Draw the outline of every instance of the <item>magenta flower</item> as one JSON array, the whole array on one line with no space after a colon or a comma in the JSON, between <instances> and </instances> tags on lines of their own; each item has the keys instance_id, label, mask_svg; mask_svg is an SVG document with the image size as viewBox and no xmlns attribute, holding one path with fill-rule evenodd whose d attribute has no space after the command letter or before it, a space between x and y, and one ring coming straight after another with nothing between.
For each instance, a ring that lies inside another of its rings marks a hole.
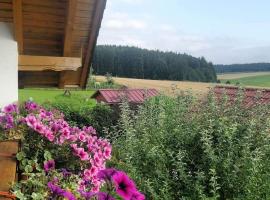
<instances>
[{"instance_id":1,"label":"magenta flower","mask_svg":"<svg viewBox=\"0 0 270 200\"><path fill-rule=\"evenodd\" d=\"M80 158L83 162L84 161L89 160L89 156L87 152L84 152L86 151L82 148L77 148L77 154Z\"/></svg>"},{"instance_id":2,"label":"magenta flower","mask_svg":"<svg viewBox=\"0 0 270 200\"><path fill-rule=\"evenodd\" d=\"M55 161L54 160L50 160L44 163L44 168L45 172L49 172L51 170L55 169Z\"/></svg>"},{"instance_id":3,"label":"magenta flower","mask_svg":"<svg viewBox=\"0 0 270 200\"><path fill-rule=\"evenodd\" d=\"M86 137L85 132L81 131L78 135L78 139L82 142L86 142Z\"/></svg>"},{"instance_id":4,"label":"magenta flower","mask_svg":"<svg viewBox=\"0 0 270 200\"><path fill-rule=\"evenodd\" d=\"M112 147L110 146L106 146L104 149L104 156L106 159L110 159L111 157Z\"/></svg>"},{"instance_id":5,"label":"magenta flower","mask_svg":"<svg viewBox=\"0 0 270 200\"><path fill-rule=\"evenodd\" d=\"M0 116L0 123L1 123L3 128L6 129L10 129L14 127L14 119L12 115L10 114L5 114L7 115Z\"/></svg>"},{"instance_id":6,"label":"magenta flower","mask_svg":"<svg viewBox=\"0 0 270 200\"><path fill-rule=\"evenodd\" d=\"M124 172L119 171L115 173L112 178L114 185L115 185L117 194L123 198L125 200L130 200L130 199L135 192L137 191L136 187L134 183Z\"/></svg>"},{"instance_id":7,"label":"magenta flower","mask_svg":"<svg viewBox=\"0 0 270 200\"><path fill-rule=\"evenodd\" d=\"M70 137L70 131L68 127L66 127L61 130L62 135L60 135L64 137L62 138L69 139Z\"/></svg>"},{"instance_id":8,"label":"magenta flower","mask_svg":"<svg viewBox=\"0 0 270 200\"><path fill-rule=\"evenodd\" d=\"M9 105L5 107L4 107L3 111L6 113L18 113L18 111L19 113L18 108L16 104L11 104Z\"/></svg>"},{"instance_id":9,"label":"magenta flower","mask_svg":"<svg viewBox=\"0 0 270 200\"><path fill-rule=\"evenodd\" d=\"M31 101L29 101L25 103L25 109L28 111L34 111L38 109L38 105L35 103Z\"/></svg>"},{"instance_id":10,"label":"magenta flower","mask_svg":"<svg viewBox=\"0 0 270 200\"><path fill-rule=\"evenodd\" d=\"M145 200L145 196L139 192L137 191L133 193L130 199L131 200Z\"/></svg>"},{"instance_id":11,"label":"magenta flower","mask_svg":"<svg viewBox=\"0 0 270 200\"><path fill-rule=\"evenodd\" d=\"M48 182L48 184L47 185L50 190L52 194L51 198L52 196L52 198L59 197L63 197L68 200L76 200L76 198L71 192L67 191L64 190L57 185L56 185L52 182Z\"/></svg>"},{"instance_id":12,"label":"magenta flower","mask_svg":"<svg viewBox=\"0 0 270 200\"><path fill-rule=\"evenodd\" d=\"M25 119L25 120L27 124L30 128L34 128L36 123L37 123L37 121L36 117L32 115L28 115Z\"/></svg>"},{"instance_id":13,"label":"magenta flower","mask_svg":"<svg viewBox=\"0 0 270 200\"><path fill-rule=\"evenodd\" d=\"M41 122L37 122L33 125L35 126L33 127L35 131L39 132L37 133L43 134L44 128L43 124Z\"/></svg>"},{"instance_id":14,"label":"magenta flower","mask_svg":"<svg viewBox=\"0 0 270 200\"><path fill-rule=\"evenodd\" d=\"M100 192L96 194L97 198L97 200L115 200L113 197L108 194L103 192Z\"/></svg>"},{"instance_id":15,"label":"magenta flower","mask_svg":"<svg viewBox=\"0 0 270 200\"><path fill-rule=\"evenodd\" d=\"M53 142L55 138L55 137L53 133L50 129L45 129L44 132L44 136L51 142Z\"/></svg>"},{"instance_id":16,"label":"magenta flower","mask_svg":"<svg viewBox=\"0 0 270 200\"><path fill-rule=\"evenodd\" d=\"M108 181L110 181L112 177L116 172L117 174L117 170L113 168L109 168L109 169L100 170L97 175L98 179Z\"/></svg>"}]
</instances>

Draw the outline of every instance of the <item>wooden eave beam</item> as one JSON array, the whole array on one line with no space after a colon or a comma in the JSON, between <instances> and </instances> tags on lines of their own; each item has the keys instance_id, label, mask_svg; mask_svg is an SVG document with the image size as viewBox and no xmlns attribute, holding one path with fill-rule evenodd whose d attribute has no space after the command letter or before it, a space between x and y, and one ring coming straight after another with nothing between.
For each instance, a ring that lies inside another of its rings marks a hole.
<instances>
[{"instance_id":1,"label":"wooden eave beam","mask_svg":"<svg viewBox=\"0 0 270 200\"><path fill-rule=\"evenodd\" d=\"M66 19L65 32L64 45L63 52L63 56L67 57L71 56L71 46L72 38L74 27L73 28L74 24L76 11L77 5L77 0L69 0L68 3Z\"/></svg>"},{"instance_id":2,"label":"wooden eave beam","mask_svg":"<svg viewBox=\"0 0 270 200\"><path fill-rule=\"evenodd\" d=\"M81 67L81 58L71 57L62 57L42 56L36 56L20 55L19 58L19 71L43 71L47 70L58 71L63 71L67 70L74 71L78 70L79 67Z\"/></svg>"},{"instance_id":3,"label":"wooden eave beam","mask_svg":"<svg viewBox=\"0 0 270 200\"><path fill-rule=\"evenodd\" d=\"M16 42L17 40L19 54L23 54L24 45L23 44L23 23L22 6L22 0L14 0L12 1L13 7L13 20L15 36Z\"/></svg>"},{"instance_id":4,"label":"wooden eave beam","mask_svg":"<svg viewBox=\"0 0 270 200\"><path fill-rule=\"evenodd\" d=\"M83 58L83 65L80 82L80 87L85 88L87 83L88 76L90 69L90 64L92 60L92 56L96 45L98 35L102 20L104 12L106 5L107 0L96 0L94 8L91 27L89 37L88 46L86 50L86 54Z\"/></svg>"}]
</instances>

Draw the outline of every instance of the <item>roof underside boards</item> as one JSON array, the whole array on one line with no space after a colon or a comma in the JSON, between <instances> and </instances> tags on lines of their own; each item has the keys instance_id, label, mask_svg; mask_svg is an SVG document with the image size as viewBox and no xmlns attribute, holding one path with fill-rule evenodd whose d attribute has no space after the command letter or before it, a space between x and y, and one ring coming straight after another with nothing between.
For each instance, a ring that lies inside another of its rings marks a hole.
<instances>
[{"instance_id":1,"label":"roof underside boards","mask_svg":"<svg viewBox=\"0 0 270 200\"><path fill-rule=\"evenodd\" d=\"M128 101L128 102L138 104L142 103L148 98L153 97L158 95L160 93L155 89L130 89L118 90L105 89L101 90L98 90L97 93L92 97L95 97L99 95L102 95L108 104L116 104L121 102L125 99L129 100Z\"/></svg>"},{"instance_id":2,"label":"roof underside boards","mask_svg":"<svg viewBox=\"0 0 270 200\"><path fill-rule=\"evenodd\" d=\"M12 4L12 0L0 0L0 21L3 22L13 22L13 16L12 9L13 11Z\"/></svg>"},{"instance_id":3,"label":"roof underside boards","mask_svg":"<svg viewBox=\"0 0 270 200\"><path fill-rule=\"evenodd\" d=\"M83 87L86 85L87 74L91 63L93 50L95 46L103 14L106 4L106 0L0 0L0 22L7 22L14 23L14 29L21 31L16 34L20 55L41 56L72 57L82 58L82 65L76 72L65 71L59 75L60 79L65 81L66 84L77 84ZM33 71L42 71L41 69ZM90 54L86 53L90 50ZM28 75L24 77L32 76Z\"/></svg>"},{"instance_id":4,"label":"roof underside boards","mask_svg":"<svg viewBox=\"0 0 270 200\"><path fill-rule=\"evenodd\" d=\"M219 99L223 97L223 96L228 97L230 102L235 102L238 96L242 96L243 98L243 103L248 107L252 106L256 104L270 104L270 90L268 89L245 88L242 89L237 87L230 87L220 86L216 86L214 89L215 96Z\"/></svg>"}]
</instances>

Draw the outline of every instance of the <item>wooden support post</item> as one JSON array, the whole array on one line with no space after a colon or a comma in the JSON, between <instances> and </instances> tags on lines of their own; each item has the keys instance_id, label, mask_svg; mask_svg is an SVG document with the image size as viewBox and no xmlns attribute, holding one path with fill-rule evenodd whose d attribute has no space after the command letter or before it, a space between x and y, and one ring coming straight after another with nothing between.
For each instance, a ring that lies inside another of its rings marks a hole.
<instances>
[{"instance_id":1,"label":"wooden support post","mask_svg":"<svg viewBox=\"0 0 270 200\"><path fill-rule=\"evenodd\" d=\"M70 57L71 55L71 44L74 27L73 28L75 17L77 5L77 0L69 0L68 2L66 18L67 20L65 26L65 35L63 52L63 56L66 57ZM59 77L59 88L62 89L65 87L66 83L66 73L65 71L61 71Z\"/></svg>"},{"instance_id":2,"label":"wooden support post","mask_svg":"<svg viewBox=\"0 0 270 200\"><path fill-rule=\"evenodd\" d=\"M87 80L89 75L89 71L93 53L94 52L94 48L96 44L99 30L103 16L104 11L106 4L106 0L96 0L93 15L93 20L91 26L91 33L89 37L88 47L87 47L86 51L86 55L83 55L83 65L80 83L80 87L85 88L87 83Z\"/></svg>"},{"instance_id":3,"label":"wooden support post","mask_svg":"<svg viewBox=\"0 0 270 200\"><path fill-rule=\"evenodd\" d=\"M18 48L19 54L23 54L23 23L22 6L22 0L14 0L12 1L13 5L13 19L15 34L15 38L18 44Z\"/></svg>"},{"instance_id":4,"label":"wooden support post","mask_svg":"<svg viewBox=\"0 0 270 200\"><path fill-rule=\"evenodd\" d=\"M63 56L68 57L72 56L71 55L71 44L73 32L74 28L73 29L75 18L77 4L77 0L69 0L68 2L67 15L66 19L67 19L65 27L65 36L64 43Z\"/></svg>"}]
</instances>

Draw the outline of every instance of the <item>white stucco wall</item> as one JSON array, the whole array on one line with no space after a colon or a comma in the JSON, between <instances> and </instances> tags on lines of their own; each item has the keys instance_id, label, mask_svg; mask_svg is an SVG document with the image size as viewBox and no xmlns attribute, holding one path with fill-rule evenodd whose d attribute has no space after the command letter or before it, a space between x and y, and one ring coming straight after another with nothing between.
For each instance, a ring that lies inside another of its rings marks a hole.
<instances>
[{"instance_id":1,"label":"white stucco wall","mask_svg":"<svg viewBox=\"0 0 270 200\"><path fill-rule=\"evenodd\" d=\"M18 56L17 43L14 39L12 28L10 24L0 22L0 108L8 104L13 103L18 101Z\"/></svg>"}]
</instances>

